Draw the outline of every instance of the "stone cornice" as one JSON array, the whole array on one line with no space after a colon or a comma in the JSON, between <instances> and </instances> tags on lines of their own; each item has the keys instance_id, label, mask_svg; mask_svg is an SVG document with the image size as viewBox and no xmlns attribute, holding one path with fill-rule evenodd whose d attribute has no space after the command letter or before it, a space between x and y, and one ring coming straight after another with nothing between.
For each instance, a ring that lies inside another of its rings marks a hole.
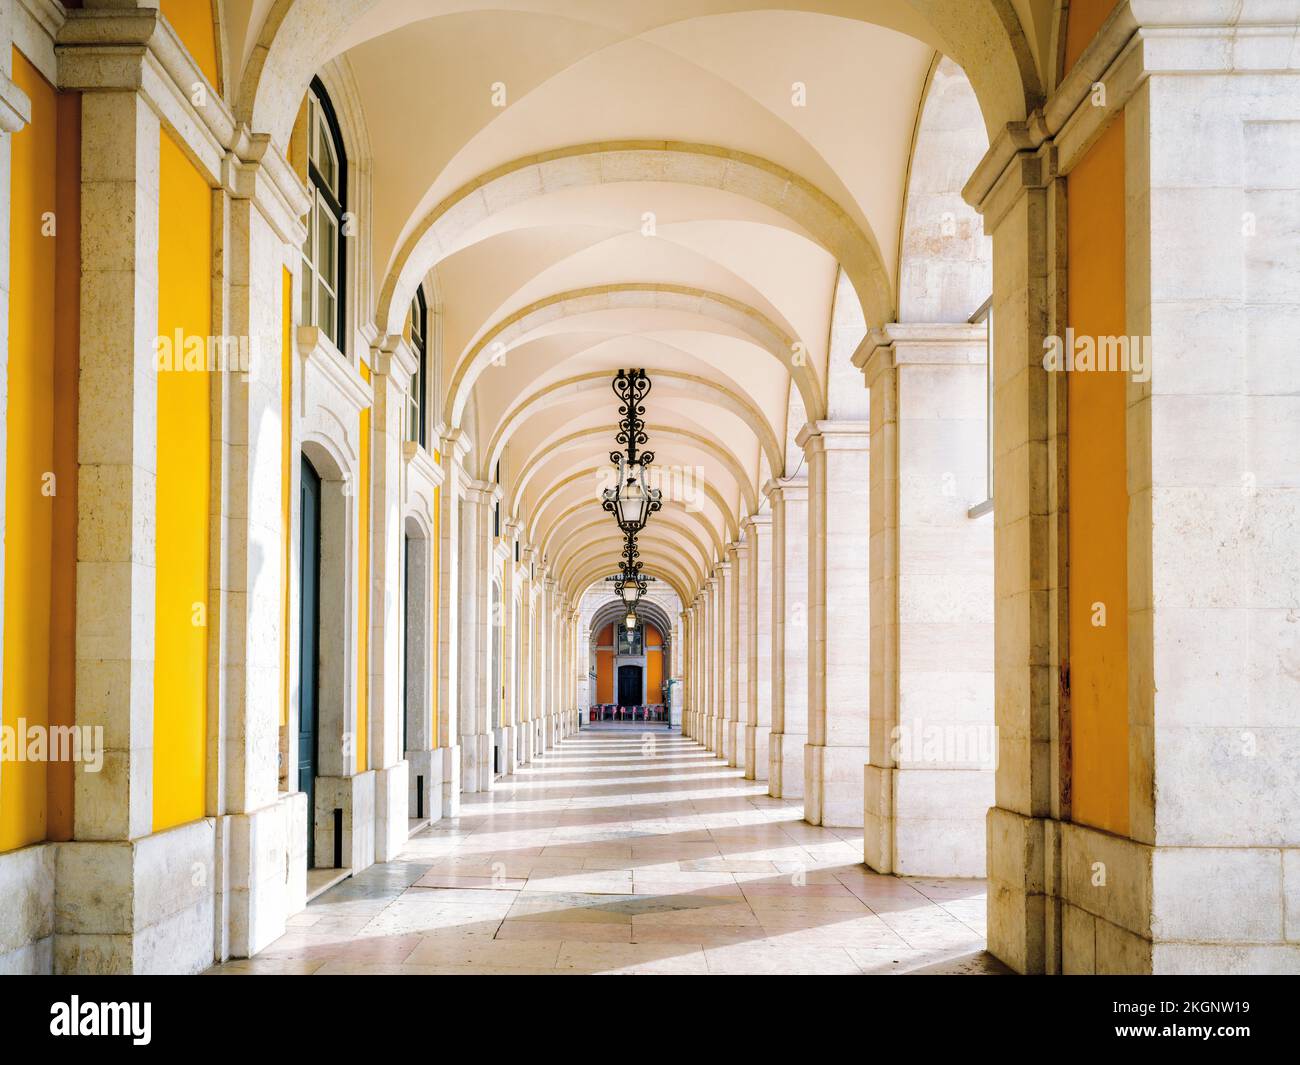
<instances>
[{"instance_id":1,"label":"stone cornice","mask_svg":"<svg viewBox=\"0 0 1300 1065\"><path fill-rule=\"evenodd\" d=\"M961 365L984 364L987 339L986 323L892 323L868 332L852 357L851 362L861 370L868 386L885 370L904 365Z\"/></svg>"},{"instance_id":2,"label":"stone cornice","mask_svg":"<svg viewBox=\"0 0 1300 1065\"><path fill-rule=\"evenodd\" d=\"M0 132L9 133L16 133L30 122L31 114L31 102L25 93L7 76L0 72Z\"/></svg>"},{"instance_id":3,"label":"stone cornice","mask_svg":"<svg viewBox=\"0 0 1300 1065\"><path fill-rule=\"evenodd\" d=\"M985 215L985 232L992 232L1006 207L995 202L1007 188L1040 187L1058 173L1066 173L1112 116L1152 74L1235 74L1255 72L1283 73L1299 71L1294 12L1289 18L1268 5L1171 3L1166 0L1124 0L1111 14L1048 100L1024 122L1009 124L998 133L961 193L968 204ZM1055 163L1046 169L1029 165L1047 142L1060 140L1059 172ZM1093 88L1099 83L1105 87L1105 103L1093 105Z\"/></svg>"},{"instance_id":4,"label":"stone cornice","mask_svg":"<svg viewBox=\"0 0 1300 1065\"><path fill-rule=\"evenodd\" d=\"M424 448L414 441L403 441L403 456L406 463L422 477L435 487L443 485L445 477L444 471L440 465L433 461L432 455Z\"/></svg>"},{"instance_id":5,"label":"stone cornice","mask_svg":"<svg viewBox=\"0 0 1300 1065\"><path fill-rule=\"evenodd\" d=\"M400 392L404 392L408 389L411 381L419 366L418 358L404 337L398 334L390 334L380 337L374 346L371 364L375 373L391 377Z\"/></svg>"},{"instance_id":6,"label":"stone cornice","mask_svg":"<svg viewBox=\"0 0 1300 1065\"><path fill-rule=\"evenodd\" d=\"M318 371L326 381L332 384L349 404L359 412L371 406L372 392L370 385L363 379L358 369L351 364L323 332L316 326L298 326L296 334L297 349L308 368Z\"/></svg>"},{"instance_id":7,"label":"stone cornice","mask_svg":"<svg viewBox=\"0 0 1300 1065\"><path fill-rule=\"evenodd\" d=\"M140 91L166 127L177 137L214 187L225 187L235 198L252 199L284 242L299 245L306 235L299 220L310 206L306 190L268 134L256 134L236 122L232 110L208 81L161 12L151 8L98 8L70 11L56 34L59 88L84 92L107 91ZM193 100L199 86L203 91L201 105Z\"/></svg>"}]
</instances>

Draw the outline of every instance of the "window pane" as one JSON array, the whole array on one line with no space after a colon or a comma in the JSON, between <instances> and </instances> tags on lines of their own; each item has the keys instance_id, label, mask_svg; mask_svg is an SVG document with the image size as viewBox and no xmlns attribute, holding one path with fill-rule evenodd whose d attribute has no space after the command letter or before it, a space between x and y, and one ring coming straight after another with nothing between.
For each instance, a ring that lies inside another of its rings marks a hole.
<instances>
[{"instance_id":1,"label":"window pane","mask_svg":"<svg viewBox=\"0 0 1300 1065\"><path fill-rule=\"evenodd\" d=\"M318 222L317 247L315 260L318 273L334 288L338 288L337 265L337 247L338 233L335 220L328 208L323 202L318 202L317 218Z\"/></svg>"},{"instance_id":2,"label":"window pane","mask_svg":"<svg viewBox=\"0 0 1300 1065\"><path fill-rule=\"evenodd\" d=\"M328 125L322 116L317 125L317 134L318 152L317 167L324 181L331 191L337 193L337 168Z\"/></svg>"},{"instance_id":3,"label":"window pane","mask_svg":"<svg viewBox=\"0 0 1300 1065\"><path fill-rule=\"evenodd\" d=\"M317 325L337 346L339 342L337 327L336 302L333 294L322 281L318 281L317 288Z\"/></svg>"},{"instance_id":4,"label":"window pane","mask_svg":"<svg viewBox=\"0 0 1300 1065\"><path fill-rule=\"evenodd\" d=\"M313 311L313 295L315 284L315 275L308 262L304 261L300 287L300 316L301 324L308 325L314 325L316 320Z\"/></svg>"}]
</instances>

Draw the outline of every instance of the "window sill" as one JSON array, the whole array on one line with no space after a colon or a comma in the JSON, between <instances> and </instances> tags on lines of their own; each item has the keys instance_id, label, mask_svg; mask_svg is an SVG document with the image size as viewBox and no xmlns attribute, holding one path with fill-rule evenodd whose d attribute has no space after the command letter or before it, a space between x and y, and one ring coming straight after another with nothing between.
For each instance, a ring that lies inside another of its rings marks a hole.
<instances>
[{"instance_id":1,"label":"window sill","mask_svg":"<svg viewBox=\"0 0 1300 1065\"><path fill-rule=\"evenodd\" d=\"M974 519L990 513L994 510L994 500L990 497L968 509L968 517Z\"/></svg>"}]
</instances>

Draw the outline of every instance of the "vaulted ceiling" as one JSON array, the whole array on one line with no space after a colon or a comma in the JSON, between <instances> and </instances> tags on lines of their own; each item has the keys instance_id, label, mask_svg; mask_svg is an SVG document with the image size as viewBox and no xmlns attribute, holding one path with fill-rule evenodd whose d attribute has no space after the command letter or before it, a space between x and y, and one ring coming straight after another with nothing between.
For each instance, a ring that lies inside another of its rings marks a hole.
<instances>
[{"instance_id":1,"label":"vaulted ceiling","mask_svg":"<svg viewBox=\"0 0 1300 1065\"><path fill-rule=\"evenodd\" d=\"M612 565L621 545L596 500L599 471L608 467L616 414L609 381L618 367L645 366L655 381L647 412L658 465L703 472L700 491L666 506L641 541L644 560L687 597L760 500L763 482L786 471L795 423L827 410L831 350L848 359L832 323L855 322L858 333L897 314L901 223L918 115L939 50L966 52L991 68L1017 48L992 40L1000 0L954 4L933 0L770 2L762 0L680 0L651 4L582 0L306 0L320 11L300 32L317 33L333 74L362 118L370 183L369 286L380 331L392 331L416 281L431 280L440 314L442 374L437 415L469 432L475 475L487 477L500 457L507 504L577 597L587 576ZM232 62L248 67L276 17L292 30L281 0L227 0L226 21ZM1030 84L1047 41L1048 2L1021 0L1020 79ZM981 66L971 79L989 101L1011 98ZM267 69L293 69L293 45L270 44ZM258 101L247 109L273 118L282 113Z\"/></svg>"}]
</instances>

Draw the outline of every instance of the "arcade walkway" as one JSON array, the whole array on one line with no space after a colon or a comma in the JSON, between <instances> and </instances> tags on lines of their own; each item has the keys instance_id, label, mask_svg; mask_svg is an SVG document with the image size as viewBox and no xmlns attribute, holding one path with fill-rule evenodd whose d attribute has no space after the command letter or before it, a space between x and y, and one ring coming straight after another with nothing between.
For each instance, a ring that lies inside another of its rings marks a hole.
<instances>
[{"instance_id":1,"label":"arcade walkway","mask_svg":"<svg viewBox=\"0 0 1300 1065\"><path fill-rule=\"evenodd\" d=\"M289 921L289 932L252 959L230 961L214 973L480 973L809 973L1000 972L1003 967L983 951L984 887L978 880L904 880L873 874L862 865L861 831L817 828L803 822L800 803L769 798L764 784L745 780L688 738L584 730L486 793L466 796L461 818L440 822L414 836L396 861L375 865L326 892Z\"/></svg>"}]
</instances>

